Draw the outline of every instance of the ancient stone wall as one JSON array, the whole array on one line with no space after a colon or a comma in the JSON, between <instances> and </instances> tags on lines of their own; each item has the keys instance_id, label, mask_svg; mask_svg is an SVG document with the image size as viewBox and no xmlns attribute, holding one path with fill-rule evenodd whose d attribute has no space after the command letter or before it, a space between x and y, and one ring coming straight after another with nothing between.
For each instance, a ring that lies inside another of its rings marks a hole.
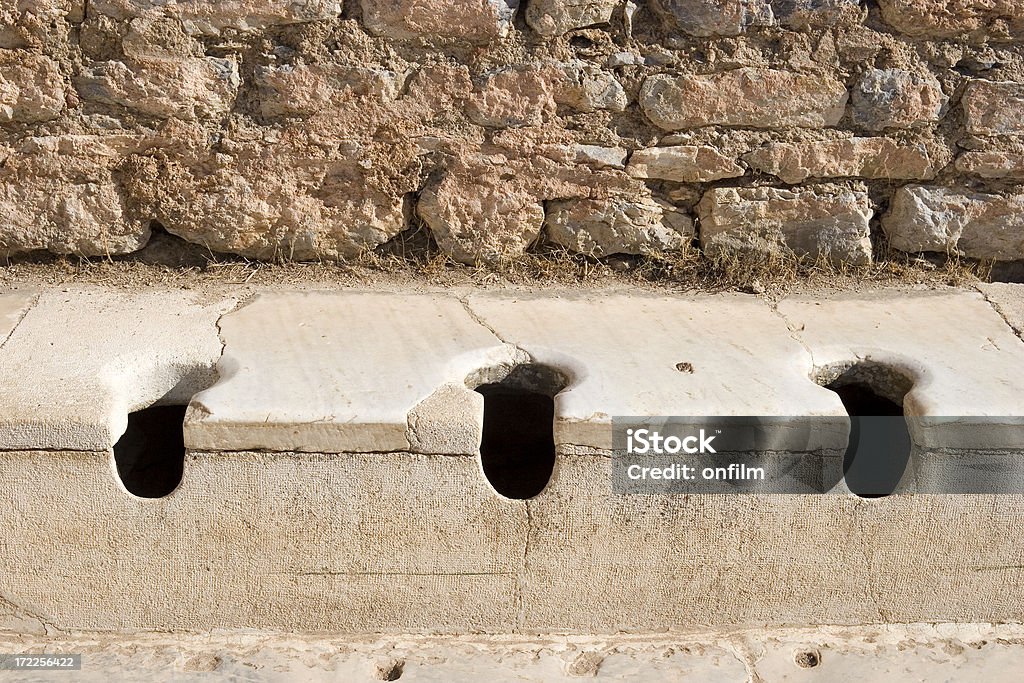
<instances>
[{"instance_id":1,"label":"ancient stone wall","mask_svg":"<svg viewBox=\"0 0 1024 683\"><path fill-rule=\"evenodd\" d=\"M154 224L209 249L261 259L344 259L378 247L413 227L425 225L441 250L463 263L513 258L542 243L595 256L681 251L698 244L707 252L786 249L860 264L877 257L879 243L910 252L955 252L982 259L1024 259L1024 4L1019 0L628 0L56 0L0 0L0 255L40 251L86 255L128 254L145 246Z\"/></svg>"}]
</instances>

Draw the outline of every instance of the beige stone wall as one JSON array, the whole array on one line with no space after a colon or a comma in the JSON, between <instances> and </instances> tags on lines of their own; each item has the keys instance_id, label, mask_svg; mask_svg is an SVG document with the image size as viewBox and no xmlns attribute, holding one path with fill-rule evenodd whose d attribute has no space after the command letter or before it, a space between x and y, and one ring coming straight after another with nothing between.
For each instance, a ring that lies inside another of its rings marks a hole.
<instances>
[{"instance_id":1,"label":"beige stone wall","mask_svg":"<svg viewBox=\"0 0 1024 683\"><path fill-rule=\"evenodd\" d=\"M871 237L885 236L901 251L953 252L995 261L1024 259L1024 9L1018 0L726 0L379 0L92 0L0 0L0 256L41 250L80 255L128 254L145 246L154 221L175 235L218 251L262 259L346 259L378 247L415 226L426 226L442 251L465 263L512 258L545 243L592 255L682 251L697 243L708 251L784 248L861 264L877 258Z\"/></svg>"}]
</instances>

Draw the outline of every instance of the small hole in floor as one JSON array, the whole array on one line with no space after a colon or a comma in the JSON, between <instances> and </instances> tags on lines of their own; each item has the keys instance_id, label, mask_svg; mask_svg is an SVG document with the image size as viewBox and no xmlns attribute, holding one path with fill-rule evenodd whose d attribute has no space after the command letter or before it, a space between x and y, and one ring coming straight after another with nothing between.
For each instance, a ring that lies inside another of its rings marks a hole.
<instances>
[{"instance_id":1,"label":"small hole in floor","mask_svg":"<svg viewBox=\"0 0 1024 683\"><path fill-rule=\"evenodd\" d=\"M500 494L511 499L526 499L534 497L544 489L550 479L555 464L554 423L554 397L565 385L565 380L557 372L543 366L526 365L517 367L500 381L483 384L474 389L484 397L483 433L480 448L483 471L491 485Z\"/></svg>"},{"instance_id":2,"label":"small hole in floor","mask_svg":"<svg viewBox=\"0 0 1024 683\"><path fill-rule=\"evenodd\" d=\"M794 658L797 666L801 668L814 668L818 666L821 660L820 655L817 651L811 650L801 651L796 653Z\"/></svg>"},{"instance_id":3,"label":"small hole in floor","mask_svg":"<svg viewBox=\"0 0 1024 683\"><path fill-rule=\"evenodd\" d=\"M404 672L404 661L395 661L377 666L377 679L383 681L396 681L400 679Z\"/></svg>"},{"instance_id":4,"label":"small hole in floor","mask_svg":"<svg viewBox=\"0 0 1024 683\"><path fill-rule=\"evenodd\" d=\"M159 498L170 494L182 481L185 451L182 426L187 406L167 406L154 406L129 414L127 430L114 447L114 455L119 477L127 490L134 495L143 498Z\"/></svg>"}]
</instances>

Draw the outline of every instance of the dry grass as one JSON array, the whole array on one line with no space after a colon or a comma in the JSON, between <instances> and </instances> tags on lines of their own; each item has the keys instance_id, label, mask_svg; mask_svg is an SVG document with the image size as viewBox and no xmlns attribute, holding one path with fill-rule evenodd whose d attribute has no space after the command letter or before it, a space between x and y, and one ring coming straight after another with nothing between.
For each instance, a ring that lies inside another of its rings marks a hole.
<instances>
[{"instance_id":1,"label":"dry grass","mask_svg":"<svg viewBox=\"0 0 1024 683\"><path fill-rule=\"evenodd\" d=\"M457 263L440 253L424 229L414 228L380 249L349 262L269 263L216 254L164 234L155 238L147 248L131 256L94 259L42 256L17 259L0 268L0 288L89 284L128 288L159 286L215 291L226 287L269 288L336 288L351 287L414 290L460 287L631 287L677 291L742 291L777 298L795 289L850 290L890 286L965 286L990 279L991 265L953 258L924 259L879 248L881 255L871 266L852 266L833 263L826 259L809 260L783 254L705 256L695 249L681 254L653 254L595 259L543 244L519 258L494 264L471 266Z\"/></svg>"}]
</instances>

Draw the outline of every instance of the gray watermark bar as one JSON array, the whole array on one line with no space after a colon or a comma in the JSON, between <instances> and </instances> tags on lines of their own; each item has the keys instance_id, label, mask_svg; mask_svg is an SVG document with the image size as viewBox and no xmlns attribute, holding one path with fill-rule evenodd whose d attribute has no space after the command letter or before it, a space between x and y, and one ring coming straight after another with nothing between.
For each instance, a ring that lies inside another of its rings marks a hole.
<instances>
[{"instance_id":1,"label":"gray watermark bar","mask_svg":"<svg viewBox=\"0 0 1024 683\"><path fill-rule=\"evenodd\" d=\"M620 494L856 494L869 497L906 493L931 494L1024 494L1024 417L841 416L757 417L631 416L613 418L613 492Z\"/></svg>"}]
</instances>

